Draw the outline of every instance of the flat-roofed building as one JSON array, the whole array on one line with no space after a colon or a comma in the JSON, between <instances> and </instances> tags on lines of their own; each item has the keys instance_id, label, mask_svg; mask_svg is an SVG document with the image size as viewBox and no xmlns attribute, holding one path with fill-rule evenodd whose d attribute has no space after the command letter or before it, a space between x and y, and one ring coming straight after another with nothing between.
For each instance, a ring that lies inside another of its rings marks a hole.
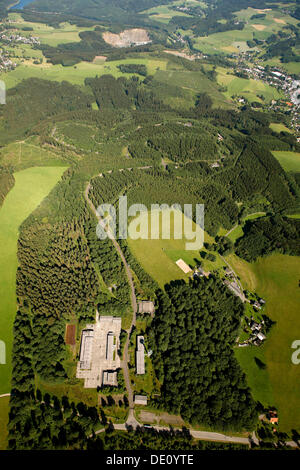
<instances>
[{"instance_id":1,"label":"flat-roofed building","mask_svg":"<svg viewBox=\"0 0 300 470\"><path fill-rule=\"evenodd\" d=\"M147 405L147 396L141 395L135 395L134 399L134 403L137 405L145 405L143 406Z\"/></svg>"},{"instance_id":2,"label":"flat-roofed building","mask_svg":"<svg viewBox=\"0 0 300 470\"><path fill-rule=\"evenodd\" d=\"M114 332L109 332L107 336L106 351L106 358L108 361L112 361L113 360L114 350L114 343L115 337L113 333Z\"/></svg>"},{"instance_id":3,"label":"flat-roofed building","mask_svg":"<svg viewBox=\"0 0 300 470\"><path fill-rule=\"evenodd\" d=\"M136 374L140 375L145 374L145 353L144 340L144 336L139 335L138 337L137 335L137 341L136 360Z\"/></svg>"},{"instance_id":4,"label":"flat-roofed building","mask_svg":"<svg viewBox=\"0 0 300 470\"><path fill-rule=\"evenodd\" d=\"M81 345L80 354L80 369L90 369L91 367L92 353L93 346L94 330L92 329L85 329L82 333Z\"/></svg>"}]
</instances>

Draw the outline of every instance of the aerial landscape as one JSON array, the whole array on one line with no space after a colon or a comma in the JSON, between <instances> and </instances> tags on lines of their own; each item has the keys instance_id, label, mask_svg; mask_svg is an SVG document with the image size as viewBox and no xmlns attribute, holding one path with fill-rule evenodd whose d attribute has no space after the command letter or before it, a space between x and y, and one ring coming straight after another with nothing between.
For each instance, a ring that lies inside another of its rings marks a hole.
<instances>
[{"instance_id":1,"label":"aerial landscape","mask_svg":"<svg viewBox=\"0 0 300 470\"><path fill-rule=\"evenodd\" d=\"M300 0L0 0L0 451L65 450L110 452L147 452L252 451L280 450L295 454L300 448Z\"/></svg>"}]
</instances>

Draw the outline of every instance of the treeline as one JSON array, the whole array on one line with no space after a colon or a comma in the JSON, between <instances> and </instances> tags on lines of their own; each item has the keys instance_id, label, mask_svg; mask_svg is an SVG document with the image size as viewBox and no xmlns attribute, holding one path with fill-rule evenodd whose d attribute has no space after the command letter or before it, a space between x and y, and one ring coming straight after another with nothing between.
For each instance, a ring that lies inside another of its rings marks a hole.
<instances>
[{"instance_id":1,"label":"treeline","mask_svg":"<svg viewBox=\"0 0 300 470\"><path fill-rule=\"evenodd\" d=\"M285 254L300 256L300 250L299 238L300 228L300 220L277 215L270 217L265 217L250 221L247 221L243 229L244 235L236 241L236 253L242 258L250 262L255 260L261 256L266 256L275 252Z\"/></svg>"},{"instance_id":2,"label":"treeline","mask_svg":"<svg viewBox=\"0 0 300 470\"><path fill-rule=\"evenodd\" d=\"M131 109L134 107L139 110L156 111L164 111L170 109L158 99L152 91L143 86L138 77L135 76L128 79L121 77L117 79L110 75L102 75L101 77L93 79L89 78L85 79L85 84L91 87L97 103L100 109L109 108L120 109L118 108Z\"/></svg>"},{"instance_id":3,"label":"treeline","mask_svg":"<svg viewBox=\"0 0 300 470\"><path fill-rule=\"evenodd\" d=\"M11 170L6 168L1 168L0 166L0 207L1 207L7 194L11 190L14 185L15 182L13 174Z\"/></svg>"},{"instance_id":4,"label":"treeline","mask_svg":"<svg viewBox=\"0 0 300 470\"><path fill-rule=\"evenodd\" d=\"M144 76L148 75L147 74L147 67L143 64L133 64L127 63L129 64L121 64L118 66L119 70L123 73L134 73Z\"/></svg>"},{"instance_id":5,"label":"treeline","mask_svg":"<svg viewBox=\"0 0 300 470\"><path fill-rule=\"evenodd\" d=\"M7 95L7 105L0 108L0 115L2 119L2 124L0 132L1 141L4 143L17 139L29 133L34 125L50 117L63 112L79 110L83 111L91 108L91 96L82 92L80 87L72 85L68 82L64 81L60 83L34 78L30 78L19 83L15 88L8 90Z\"/></svg>"},{"instance_id":6,"label":"treeline","mask_svg":"<svg viewBox=\"0 0 300 470\"><path fill-rule=\"evenodd\" d=\"M67 378L63 365L63 361L66 357L66 353L64 337L66 321L75 314L80 321L94 319L99 291L99 283L94 269L82 226L77 222L70 224L66 223L62 225L33 224L21 231L18 246L18 257L20 265L17 272L17 291L18 303L24 314L31 318L31 330L30 337L32 348L31 354L34 371L45 380L52 381L61 381ZM14 354L13 363L17 360Z\"/></svg>"},{"instance_id":7,"label":"treeline","mask_svg":"<svg viewBox=\"0 0 300 470\"><path fill-rule=\"evenodd\" d=\"M187 284L183 281L174 282L165 287L166 293L158 293L158 308L148 333L153 354L153 362L157 376L162 384L161 397L151 402L152 406L162 407L173 413L179 414L187 421L194 425L200 423L217 429L230 430L253 429L257 418L256 406L247 385L245 376L232 351L243 312L243 304L233 296L219 280L211 278L194 280Z\"/></svg>"}]
</instances>

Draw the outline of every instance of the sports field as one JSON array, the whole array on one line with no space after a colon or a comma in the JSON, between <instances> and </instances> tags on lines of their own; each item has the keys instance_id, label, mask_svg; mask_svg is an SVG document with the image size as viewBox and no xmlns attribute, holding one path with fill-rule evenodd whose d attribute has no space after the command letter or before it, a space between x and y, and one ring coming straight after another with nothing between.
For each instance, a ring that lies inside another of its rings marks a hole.
<instances>
[{"instance_id":1,"label":"sports field","mask_svg":"<svg viewBox=\"0 0 300 470\"><path fill-rule=\"evenodd\" d=\"M246 373L255 398L259 400L265 405L273 404L278 407L280 429L287 432L293 429L300 431L299 387L300 379L300 366L294 365L291 360L292 351L291 346L294 340L300 339L300 318L299 314L300 296L298 283L300 276L300 258L291 256L274 254L251 264L245 262L233 255L229 256L228 260L240 277L244 287L250 290L254 290L266 300L266 314L276 323L273 327L271 333L262 348L242 348L237 351L237 356ZM260 358L267 366L266 370L261 370L254 364L254 357Z\"/></svg>"},{"instance_id":2,"label":"sports field","mask_svg":"<svg viewBox=\"0 0 300 470\"><path fill-rule=\"evenodd\" d=\"M290 171L296 172L300 172L300 153L295 152L281 151L272 151L272 153L279 162L282 167L283 167L285 171L289 172Z\"/></svg>"},{"instance_id":3,"label":"sports field","mask_svg":"<svg viewBox=\"0 0 300 470\"><path fill-rule=\"evenodd\" d=\"M4 341L6 345L6 365L0 365L0 394L6 393L10 392L11 355L13 336L13 324L16 307L16 289L17 251L18 229L20 225L40 203L47 195L55 185L62 175L66 168L58 167L35 167L20 171L14 174L15 180L15 185L8 194L0 210L0 296L1 300L0 307L0 340Z\"/></svg>"}]
</instances>

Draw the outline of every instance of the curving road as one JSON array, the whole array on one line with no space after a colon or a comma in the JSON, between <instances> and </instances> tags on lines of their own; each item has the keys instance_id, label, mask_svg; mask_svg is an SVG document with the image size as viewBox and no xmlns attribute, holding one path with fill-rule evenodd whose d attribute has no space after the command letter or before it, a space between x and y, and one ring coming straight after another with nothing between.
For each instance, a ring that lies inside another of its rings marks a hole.
<instances>
[{"instance_id":1,"label":"curving road","mask_svg":"<svg viewBox=\"0 0 300 470\"><path fill-rule=\"evenodd\" d=\"M107 233L119 255L124 265L131 293L131 302L133 314L131 324L127 332L127 337L126 342L124 348L123 358L121 364L123 370L125 383L127 391L130 411L129 416L131 425L137 423L134 417L134 404L133 393L131 385L128 367L129 357L128 351L129 347L130 336L132 329L136 324L136 320L137 304L134 284L132 274L129 266L127 262L120 246L109 229L106 226L103 220L97 211L93 203L89 197L89 192L91 187L90 182L87 185L85 192L85 198L90 208L98 220L101 225Z\"/></svg>"}]
</instances>

